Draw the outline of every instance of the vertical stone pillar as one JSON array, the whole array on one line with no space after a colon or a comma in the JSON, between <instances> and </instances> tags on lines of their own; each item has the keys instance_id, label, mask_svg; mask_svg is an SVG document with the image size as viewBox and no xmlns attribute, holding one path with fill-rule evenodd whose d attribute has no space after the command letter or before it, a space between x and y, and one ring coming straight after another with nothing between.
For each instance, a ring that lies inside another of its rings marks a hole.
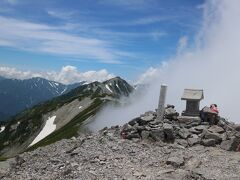
<instances>
[{"instance_id":1,"label":"vertical stone pillar","mask_svg":"<svg viewBox=\"0 0 240 180\"><path fill-rule=\"evenodd\" d=\"M162 83L160 91L159 102L157 112L157 119L158 121L162 121L163 119L165 107L165 103L167 90L167 85L163 84Z\"/></svg>"}]
</instances>

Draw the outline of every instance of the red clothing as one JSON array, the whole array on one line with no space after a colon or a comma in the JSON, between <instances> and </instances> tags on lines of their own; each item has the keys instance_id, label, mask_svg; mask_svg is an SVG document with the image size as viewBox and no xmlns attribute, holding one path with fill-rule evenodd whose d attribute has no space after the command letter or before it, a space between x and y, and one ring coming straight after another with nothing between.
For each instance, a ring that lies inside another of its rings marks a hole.
<instances>
[{"instance_id":1,"label":"red clothing","mask_svg":"<svg viewBox=\"0 0 240 180\"><path fill-rule=\"evenodd\" d=\"M212 112L217 113L218 115L219 112L217 108L218 107L212 106L210 107L212 108L210 108Z\"/></svg>"}]
</instances>

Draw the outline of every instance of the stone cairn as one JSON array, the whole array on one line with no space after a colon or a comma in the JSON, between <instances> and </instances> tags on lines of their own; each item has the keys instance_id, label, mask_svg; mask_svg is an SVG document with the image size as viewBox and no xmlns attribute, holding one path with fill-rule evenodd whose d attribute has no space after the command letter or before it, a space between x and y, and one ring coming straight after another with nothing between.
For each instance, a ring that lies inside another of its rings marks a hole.
<instances>
[{"instance_id":1,"label":"stone cairn","mask_svg":"<svg viewBox=\"0 0 240 180\"><path fill-rule=\"evenodd\" d=\"M184 147L189 147L197 145L210 146L220 146L222 149L230 151L240 151L240 126L229 122L222 118L221 117L217 125L211 125L207 122L202 122L200 117L179 116L179 113L175 110L173 105L168 105L165 109L163 120L159 120L157 117L157 112L150 111L132 120L126 124L122 126L121 133L122 138L127 139L134 139L136 138L144 140L157 141L161 141L167 143L176 143Z\"/></svg>"}]
</instances>

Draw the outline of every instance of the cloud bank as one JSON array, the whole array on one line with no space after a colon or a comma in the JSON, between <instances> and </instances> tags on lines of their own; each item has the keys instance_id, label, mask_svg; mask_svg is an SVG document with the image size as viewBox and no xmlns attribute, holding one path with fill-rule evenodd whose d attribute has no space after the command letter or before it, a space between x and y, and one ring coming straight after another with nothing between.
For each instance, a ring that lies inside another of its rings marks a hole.
<instances>
[{"instance_id":1,"label":"cloud bank","mask_svg":"<svg viewBox=\"0 0 240 180\"><path fill-rule=\"evenodd\" d=\"M240 68L240 23L239 19L240 15L240 0L208 0L204 5L203 21L199 31L196 35L194 44L190 47L187 47L187 39L186 37L179 40L179 50L175 58L167 60L167 65L151 68L141 77L141 81L150 83L148 89L142 94L136 98L132 98L131 102L120 108L108 107L101 112L96 121L89 125L93 129L99 129L105 126L109 126L118 124L122 124L148 110L153 110L157 107L160 87L162 83L168 84L167 103L176 105L177 110L180 112L185 109L185 102L180 101L184 88L204 89L205 99L201 103L202 107L211 103L216 103L219 107L221 115L232 121L240 123L240 119L238 107L240 100L240 83L238 79L240 76L239 66Z\"/></svg>"},{"instance_id":2,"label":"cloud bank","mask_svg":"<svg viewBox=\"0 0 240 180\"><path fill-rule=\"evenodd\" d=\"M15 68L7 67L0 67L0 76L6 77L7 78L26 79L34 77L41 77L46 79L55 81L60 82L64 84L69 84L84 81L90 82L97 81L103 81L114 77L114 74L109 73L108 71L104 69L97 71L91 71L81 72L74 66L65 66L59 71L55 71L41 72L27 71L19 70Z\"/></svg>"}]
</instances>

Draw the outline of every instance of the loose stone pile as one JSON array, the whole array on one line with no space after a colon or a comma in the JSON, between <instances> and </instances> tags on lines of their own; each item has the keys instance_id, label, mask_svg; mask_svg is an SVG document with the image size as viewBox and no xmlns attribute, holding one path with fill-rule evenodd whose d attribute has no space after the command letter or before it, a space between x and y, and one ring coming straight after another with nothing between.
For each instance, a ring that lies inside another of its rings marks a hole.
<instances>
[{"instance_id":1,"label":"loose stone pile","mask_svg":"<svg viewBox=\"0 0 240 180\"><path fill-rule=\"evenodd\" d=\"M173 107L167 106L165 114L165 118L163 122L157 121L155 112L148 112L141 116L134 119L122 127L105 128L97 133L88 135L84 134L69 139L65 139L45 147L42 147L30 152L26 152L16 157L0 163L0 179L7 180L18 179L16 180L41 179L98 179L157 179L170 180L177 179L188 180L239 179L240 169L240 156L239 152L235 152L239 143L239 134L240 126L235 125L221 119L218 125L211 126L206 123L201 123L200 118L180 117Z\"/></svg>"},{"instance_id":2,"label":"loose stone pile","mask_svg":"<svg viewBox=\"0 0 240 180\"><path fill-rule=\"evenodd\" d=\"M201 119L198 117L178 116L178 113L174 109L174 105L168 105L165 110L165 115L163 121L159 121L156 117L156 113L151 111L147 112L139 117L132 120L128 123L124 125L122 129L121 134L123 138L128 139L139 138L145 140L160 141L168 143L172 143L175 142L185 147L193 146L199 144L206 146L213 146L220 145L221 148L230 151L240 151L240 127L232 123L227 122L225 119L221 118L217 125L211 125L207 122L201 122Z\"/></svg>"}]
</instances>

